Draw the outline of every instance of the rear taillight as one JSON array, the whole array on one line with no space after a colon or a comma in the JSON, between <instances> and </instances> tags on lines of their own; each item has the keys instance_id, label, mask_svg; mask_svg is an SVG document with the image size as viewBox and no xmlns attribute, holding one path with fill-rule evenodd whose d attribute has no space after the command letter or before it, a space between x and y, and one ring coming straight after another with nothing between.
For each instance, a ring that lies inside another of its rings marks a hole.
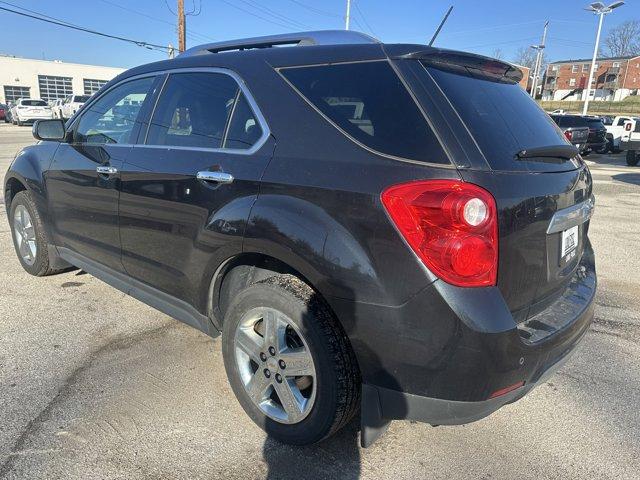
<instances>
[{"instance_id":1,"label":"rear taillight","mask_svg":"<svg viewBox=\"0 0 640 480\"><path fill-rule=\"evenodd\" d=\"M497 213L494 197L481 187L465 182L453 180L423 180L388 187L381 195L382 202L392 220L404 238L425 265L435 274L448 283L459 286L472 287L495 285L497 276L498 250Z\"/></svg>"},{"instance_id":2,"label":"rear taillight","mask_svg":"<svg viewBox=\"0 0 640 480\"><path fill-rule=\"evenodd\" d=\"M572 131L566 130L564 133L565 137L570 141L572 140Z\"/></svg>"}]
</instances>

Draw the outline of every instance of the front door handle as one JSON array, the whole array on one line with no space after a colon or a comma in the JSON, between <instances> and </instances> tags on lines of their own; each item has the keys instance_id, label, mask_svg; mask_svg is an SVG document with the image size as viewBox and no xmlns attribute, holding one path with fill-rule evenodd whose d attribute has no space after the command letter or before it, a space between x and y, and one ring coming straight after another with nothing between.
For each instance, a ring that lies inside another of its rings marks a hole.
<instances>
[{"instance_id":1,"label":"front door handle","mask_svg":"<svg viewBox=\"0 0 640 480\"><path fill-rule=\"evenodd\" d=\"M102 165L96 167L96 172L100 174L109 175L113 175L118 173L118 172L117 168L110 166L102 166Z\"/></svg>"},{"instance_id":2,"label":"front door handle","mask_svg":"<svg viewBox=\"0 0 640 480\"><path fill-rule=\"evenodd\" d=\"M222 184L229 184L234 181L234 177L230 174L224 172L214 171L202 171L197 173L196 178L208 182L212 182Z\"/></svg>"}]
</instances>

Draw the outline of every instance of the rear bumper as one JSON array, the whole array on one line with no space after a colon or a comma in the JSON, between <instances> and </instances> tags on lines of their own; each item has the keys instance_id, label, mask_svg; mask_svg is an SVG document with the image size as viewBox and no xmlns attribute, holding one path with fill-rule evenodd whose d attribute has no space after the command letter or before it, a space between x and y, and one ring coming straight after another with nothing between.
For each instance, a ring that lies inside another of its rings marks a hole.
<instances>
[{"instance_id":1,"label":"rear bumper","mask_svg":"<svg viewBox=\"0 0 640 480\"><path fill-rule=\"evenodd\" d=\"M21 122L26 123L33 122L37 120L48 120L53 118L53 114L50 114L46 115L17 115L15 120L19 120Z\"/></svg>"},{"instance_id":2,"label":"rear bumper","mask_svg":"<svg viewBox=\"0 0 640 480\"><path fill-rule=\"evenodd\" d=\"M362 402L363 428L397 419L410 419L437 425L452 425L473 422L522 397L542 382L565 362L584 336L592 321L597 280L592 247L587 243L579 266L571 282L560 296L527 321L517 324L497 287L483 288L459 288L438 280L404 304L396 307L386 307L356 304L354 323L345 322L349 312L340 303L333 305L355 349L363 379ZM497 396L500 391L518 383L523 386Z\"/></svg>"}]
</instances>

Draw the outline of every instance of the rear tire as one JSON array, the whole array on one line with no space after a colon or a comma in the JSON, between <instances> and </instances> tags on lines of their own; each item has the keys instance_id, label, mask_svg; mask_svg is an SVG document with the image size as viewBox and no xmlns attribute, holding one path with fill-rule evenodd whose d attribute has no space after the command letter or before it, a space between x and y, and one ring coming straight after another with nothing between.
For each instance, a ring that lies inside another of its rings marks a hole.
<instances>
[{"instance_id":1,"label":"rear tire","mask_svg":"<svg viewBox=\"0 0 640 480\"><path fill-rule=\"evenodd\" d=\"M9 210L9 220L15 251L24 270L35 276L44 276L54 274L64 270L51 268L48 250L50 243L33 199L28 191L20 191L12 199Z\"/></svg>"},{"instance_id":2,"label":"rear tire","mask_svg":"<svg viewBox=\"0 0 640 480\"><path fill-rule=\"evenodd\" d=\"M607 142L601 147L597 149L596 148L596 153L601 154L605 154L612 150L613 148L611 140L607 140Z\"/></svg>"},{"instance_id":3,"label":"rear tire","mask_svg":"<svg viewBox=\"0 0 640 480\"><path fill-rule=\"evenodd\" d=\"M361 380L356 360L345 333L325 302L305 283L293 275L276 275L248 287L237 295L225 314L223 327L222 348L226 372L233 390L241 405L252 420L272 437L285 444L304 445L318 442L332 435L349 422L359 406ZM291 341L299 355L305 355L304 369L291 363ZM294 404L280 401L280 393L285 385L289 388L283 397L298 399ZM246 338L251 338L251 355L243 346ZM293 375L293 368L308 375ZM283 332L293 332L293 340L288 337ZM288 394L289 390L294 392L293 398ZM275 341L276 348L270 348Z\"/></svg>"},{"instance_id":4,"label":"rear tire","mask_svg":"<svg viewBox=\"0 0 640 480\"><path fill-rule=\"evenodd\" d=\"M639 160L637 153L635 150L628 150L626 153L626 161L627 165L631 166L635 166L638 164Z\"/></svg>"}]
</instances>

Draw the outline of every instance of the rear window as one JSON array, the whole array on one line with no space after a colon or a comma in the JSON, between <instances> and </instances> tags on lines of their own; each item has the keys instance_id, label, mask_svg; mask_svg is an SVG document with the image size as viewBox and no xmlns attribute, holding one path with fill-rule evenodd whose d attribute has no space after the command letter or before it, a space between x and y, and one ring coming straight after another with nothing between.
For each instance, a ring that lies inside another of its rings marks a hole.
<instances>
[{"instance_id":1,"label":"rear window","mask_svg":"<svg viewBox=\"0 0 640 480\"><path fill-rule=\"evenodd\" d=\"M587 127L588 125L587 121L583 117L575 116L566 115L558 117L558 126L567 128L571 127Z\"/></svg>"},{"instance_id":2,"label":"rear window","mask_svg":"<svg viewBox=\"0 0 640 480\"><path fill-rule=\"evenodd\" d=\"M599 129L604 128L604 124L603 124L602 120L598 119L587 119L587 124L588 122L589 127L593 128L597 128Z\"/></svg>"},{"instance_id":3,"label":"rear window","mask_svg":"<svg viewBox=\"0 0 640 480\"><path fill-rule=\"evenodd\" d=\"M383 61L284 68L279 71L307 100L349 137L358 142L380 153L396 157L418 160L433 163L450 164L440 144L417 105L388 62Z\"/></svg>"},{"instance_id":4,"label":"rear window","mask_svg":"<svg viewBox=\"0 0 640 480\"><path fill-rule=\"evenodd\" d=\"M22 100L20 105L27 106L47 106L46 102L42 100Z\"/></svg>"},{"instance_id":5,"label":"rear window","mask_svg":"<svg viewBox=\"0 0 640 480\"><path fill-rule=\"evenodd\" d=\"M518 84L510 81L500 81L465 73L461 70L452 71L444 68L423 64L444 93L473 136L492 169L500 170L522 170L525 165L514 157L518 151L539 147L567 145L564 136L552 120Z\"/></svg>"}]
</instances>

